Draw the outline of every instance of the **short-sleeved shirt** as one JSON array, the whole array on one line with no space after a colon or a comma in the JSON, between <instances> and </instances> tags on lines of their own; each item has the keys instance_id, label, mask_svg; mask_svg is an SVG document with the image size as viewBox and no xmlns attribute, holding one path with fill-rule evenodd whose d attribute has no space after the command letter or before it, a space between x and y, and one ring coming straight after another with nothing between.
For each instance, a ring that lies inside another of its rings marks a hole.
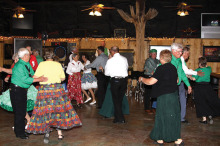
<instances>
[{"instance_id":1,"label":"short-sleeved shirt","mask_svg":"<svg viewBox=\"0 0 220 146\"><path fill-rule=\"evenodd\" d=\"M160 65L156 70L152 77L158 80L157 83L154 84L152 88L152 97L158 97L162 95L170 93L174 93L178 89L177 82L178 75L177 74L177 70L175 66L170 63L165 63L167 64Z\"/></svg>"},{"instance_id":2,"label":"short-sleeved shirt","mask_svg":"<svg viewBox=\"0 0 220 146\"><path fill-rule=\"evenodd\" d=\"M25 88L29 88L31 84L32 84L34 79L30 76L33 76L34 74L34 72L29 62L26 62L21 59L19 59L19 60L14 66L12 70L12 72L11 83L12 83L19 86L20 87Z\"/></svg>"},{"instance_id":3,"label":"short-sleeved shirt","mask_svg":"<svg viewBox=\"0 0 220 146\"><path fill-rule=\"evenodd\" d=\"M40 82L40 84L48 84L61 83L61 79L65 78L65 75L61 64L57 62L53 61L44 61L40 63L35 73L36 74L34 75L38 77L43 76L48 78L48 81L46 82Z\"/></svg>"}]
</instances>

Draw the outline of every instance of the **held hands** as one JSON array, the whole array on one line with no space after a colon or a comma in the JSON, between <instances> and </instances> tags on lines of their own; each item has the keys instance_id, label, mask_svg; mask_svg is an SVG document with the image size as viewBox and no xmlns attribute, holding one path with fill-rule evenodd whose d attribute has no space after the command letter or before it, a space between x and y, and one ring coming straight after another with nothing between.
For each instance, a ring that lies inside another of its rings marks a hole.
<instances>
[{"instance_id":1,"label":"held hands","mask_svg":"<svg viewBox=\"0 0 220 146\"><path fill-rule=\"evenodd\" d=\"M40 81L38 82L45 82L49 80L47 79L49 78L43 76L39 77L39 79Z\"/></svg>"},{"instance_id":2,"label":"held hands","mask_svg":"<svg viewBox=\"0 0 220 146\"><path fill-rule=\"evenodd\" d=\"M9 77L7 77L3 80L6 82L8 82L9 81Z\"/></svg>"},{"instance_id":3,"label":"held hands","mask_svg":"<svg viewBox=\"0 0 220 146\"><path fill-rule=\"evenodd\" d=\"M188 88L188 94L191 94L192 90L192 87L190 85Z\"/></svg>"},{"instance_id":4,"label":"held hands","mask_svg":"<svg viewBox=\"0 0 220 146\"><path fill-rule=\"evenodd\" d=\"M102 73L103 71L103 67L101 66L99 66L99 71L100 69Z\"/></svg>"}]
</instances>

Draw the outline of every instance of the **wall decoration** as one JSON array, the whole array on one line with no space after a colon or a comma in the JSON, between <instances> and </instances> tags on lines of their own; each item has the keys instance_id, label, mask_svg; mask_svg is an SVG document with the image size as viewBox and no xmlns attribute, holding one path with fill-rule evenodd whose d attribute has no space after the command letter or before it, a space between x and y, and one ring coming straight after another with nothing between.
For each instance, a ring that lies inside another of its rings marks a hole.
<instances>
[{"instance_id":1,"label":"wall decoration","mask_svg":"<svg viewBox=\"0 0 220 146\"><path fill-rule=\"evenodd\" d=\"M220 46L203 46L203 56L207 58L207 62L220 62Z\"/></svg>"}]
</instances>

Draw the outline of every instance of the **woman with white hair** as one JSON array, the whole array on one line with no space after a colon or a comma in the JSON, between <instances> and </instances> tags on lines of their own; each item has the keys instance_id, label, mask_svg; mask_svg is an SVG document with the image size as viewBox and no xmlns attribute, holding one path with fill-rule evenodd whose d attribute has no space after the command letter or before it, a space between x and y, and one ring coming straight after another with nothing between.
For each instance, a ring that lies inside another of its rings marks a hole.
<instances>
[{"instance_id":1,"label":"woman with white hair","mask_svg":"<svg viewBox=\"0 0 220 146\"><path fill-rule=\"evenodd\" d=\"M16 63L14 67L10 73L12 73L10 88L10 97L12 106L14 113L14 131L16 135L16 137L23 139L27 139L29 138L27 134L25 132L25 119L27 104L27 90L33 82L42 82L47 81L47 78L46 78L42 76L38 78L33 78L34 72L29 62L30 56L30 55L29 51L25 48L21 48L18 52L19 61Z\"/></svg>"},{"instance_id":2,"label":"woman with white hair","mask_svg":"<svg viewBox=\"0 0 220 146\"><path fill-rule=\"evenodd\" d=\"M61 129L69 129L77 126L81 126L82 124L77 114L73 108L70 101L67 96L61 83L65 79L65 75L61 65L58 61L53 61L53 52L45 52L45 61L41 62L38 67L35 73L34 77L46 76L49 80L45 82L40 82L40 86L38 90L38 93L34 108L30 122L30 123L27 129L27 133L40 134L45 134L44 139L44 143L49 143L49 138L50 132L52 127L56 128L58 133L58 140L63 140L63 135Z\"/></svg>"}]
</instances>

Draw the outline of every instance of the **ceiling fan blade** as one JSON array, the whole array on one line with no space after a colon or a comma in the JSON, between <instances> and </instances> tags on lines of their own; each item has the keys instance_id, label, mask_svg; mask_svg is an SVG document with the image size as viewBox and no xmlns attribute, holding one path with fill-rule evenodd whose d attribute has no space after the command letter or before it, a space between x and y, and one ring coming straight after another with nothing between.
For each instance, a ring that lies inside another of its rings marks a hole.
<instances>
[{"instance_id":1,"label":"ceiling fan blade","mask_svg":"<svg viewBox=\"0 0 220 146\"><path fill-rule=\"evenodd\" d=\"M201 5L188 5L191 7L204 7Z\"/></svg>"},{"instance_id":2,"label":"ceiling fan blade","mask_svg":"<svg viewBox=\"0 0 220 146\"><path fill-rule=\"evenodd\" d=\"M84 9L80 11L84 11L92 9L94 9L90 7L91 8Z\"/></svg>"},{"instance_id":3,"label":"ceiling fan blade","mask_svg":"<svg viewBox=\"0 0 220 146\"><path fill-rule=\"evenodd\" d=\"M35 10L24 10L27 12L38 12Z\"/></svg>"},{"instance_id":4,"label":"ceiling fan blade","mask_svg":"<svg viewBox=\"0 0 220 146\"><path fill-rule=\"evenodd\" d=\"M102 7L102 9L115 9L115 7Z\"/></svg>"},{"instance_id":5,"label":"ceiling fan blade","mask_svg":"<svg viewBox=\"0 0 220 146\"><path fill-rule=\"evenodd\" d=\"M177 6L165 6L163 7L173 8L177 8Z\"/></svg>"}]
</instances>

